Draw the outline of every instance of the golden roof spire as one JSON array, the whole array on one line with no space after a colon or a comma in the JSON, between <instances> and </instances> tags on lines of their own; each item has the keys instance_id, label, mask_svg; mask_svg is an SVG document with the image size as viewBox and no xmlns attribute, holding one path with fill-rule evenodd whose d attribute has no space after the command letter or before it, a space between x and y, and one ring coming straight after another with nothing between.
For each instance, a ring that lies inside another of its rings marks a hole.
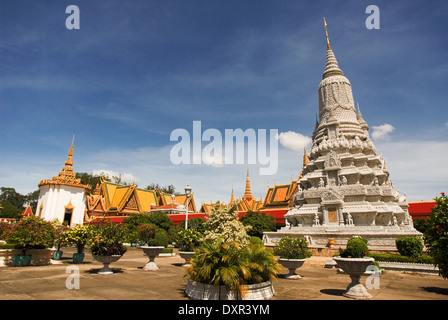
<instances>
[{"instance_id":1,"label":"golden roof spire","mask_svg":"<svg viewBox=\"0 0 448 320\"><path fill-rule=\"evenodd\" d=\"M248 168L247 170L246 187L245 191L244 198L252 198L250 183L249 170Z\"/></svg>"},{"instance_id":2,"label":"golden roof spire","mask_svg":"<svg viewBox=\"0 0 448 320\"><path fill-rule=\"evenodd\" d=\"M67 159L65 163L66 167L67 165L72 166L73 164L73 148L75 135L73 135L72 142Z\"/></svg>"},{"instance_id":3,"label":"golden roof spire","mask_svg":"<svg viewBox=\"0 0 448 320\"><path fill-rule=\"evenodd\" d=\"M327 50L331 50L331 48L328 35L327 28L327 24L324 16L323 21L324 19L324 24L326 36L327 46Z\"/></svg>"},{"instance_id":4,"label":"golden roof spire","mask_svg":"<svg viewBox=\"0 0 448 320\"><path fill-rule=\"evenodd\" d=\"M232 184L232 190L230 204L231 204L235 201L234 196L234 189Z\"/></svg>"}]
</instances>

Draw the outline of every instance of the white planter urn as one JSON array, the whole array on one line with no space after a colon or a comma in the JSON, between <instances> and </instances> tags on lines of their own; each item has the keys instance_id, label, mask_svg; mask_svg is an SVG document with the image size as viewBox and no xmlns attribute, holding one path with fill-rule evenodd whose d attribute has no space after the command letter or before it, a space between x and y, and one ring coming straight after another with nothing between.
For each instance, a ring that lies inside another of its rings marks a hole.
<instances>
[{"instance_id":1,"label":"white planter urn","mask_svg":"<svg viewBox=\"0 0 448 320\"><path fill-rule=\"evenodd\" d=\"M278 261L283 267L288 269L289 273L283 277L287 279L293 280L296 279L301 279L301 276L295 273L295 270L299 268L303 265L306 260L307 259L285 259L279 258Z\"/></svg>"},{"instance_id":2,"label":"white planter urn","mask_svg":"<svg viewBox=\"0 0 448 320\"><path fill-rule=\"evenodd\" d=\"M142 246L140 247L144 252L144 254L148 256L149 260L149 262L144 266L143 270L150 271L156 271L160 269L156 263L154 262L155 258L159 255L164 248L163 246Z\"/></svg>"},{"instance_id":3,"label":"white planter urn","mask_svg":"<svg viewBox=\"0 0 448 320\"><path fill-rule=\"evenodd\" d=\"M193 251L180 251L178 252L180 257L185 260L185 264L184 262L183 266L189 266L190 264L190 259L194 256L195 252Z\"/></svg>"},{"instance_id":4,"label":"white planter urn","mask_svg":"<svg viewBox=\"0 0 448 320\"><path fill-rule=\"evenodd\" d=\"M123 256L119 255L113 255L109 256L105 255L93 255L93 258L97 261L101 263L103 263L103 268L102 268L96 273L101 274L113 274L113 270L109 267L110 263L112 263L117 261Z\"/></svg>"},{"instance_id":5,"label":"white planter urn","mask_svg":"<svg viewBox=\"0 0 448 320\"><path fill-rule=\"evenodd\" d=\"M271 281L263 282L258 284L246 285L242 286L244 292L244 296L236 289L227 290L225 285L213 285L200 283L189 279L185 292L188 297L192 300L264 300L271 299L275 294L275 292Z\"/></svg>"},{"instance_id":6,"label":"white planter urn","mask_svg":"<svg viewBox=\"0 0 448 320\"><path fill-rule=\"evenodd\" d=\"M346 291L343 295L349 298L356 299L371 299L372 297L367 291L367 289L360 282L360 278L364 273L369 265L373 264L375 258L348 258L334 257L333 259L342 270L349 275L352 281L348 286Z\"/></svg>"}]
</instances>

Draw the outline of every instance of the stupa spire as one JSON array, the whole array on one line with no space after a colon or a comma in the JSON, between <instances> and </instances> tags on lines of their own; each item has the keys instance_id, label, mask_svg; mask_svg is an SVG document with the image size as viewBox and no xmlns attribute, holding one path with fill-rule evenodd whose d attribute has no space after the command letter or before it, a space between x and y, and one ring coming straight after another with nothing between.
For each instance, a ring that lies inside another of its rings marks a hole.
<instances>
[{"instance_id":1,"label":"stupa spire","mask_svg":"<svg viewBox=\"0 0 448 320\"><path fill-rule=\"evenodd\" d=\"M326 65L325 70L323 74L323 79L324 79L331 76L339 75L343 75L343 71L339 68L338 63L334 54L331 48L331 46L329 40L327 28L327 24L325 18L324 19L324 24L326 36L327 46L327 52Z\"/></svg>"}]
</instances>

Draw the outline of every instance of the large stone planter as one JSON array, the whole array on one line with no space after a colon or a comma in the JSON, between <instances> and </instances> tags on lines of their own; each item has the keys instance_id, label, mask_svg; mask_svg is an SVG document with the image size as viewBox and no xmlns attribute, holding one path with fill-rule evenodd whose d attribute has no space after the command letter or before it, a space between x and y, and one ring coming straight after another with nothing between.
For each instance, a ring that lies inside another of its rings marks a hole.
<instances>
[{"instance_id":1,"label":"large stone planter","mask_svg":"<svg viewBox=\"0 0 448 320\"><path fill-rule=\"evenodd\" d=\"M148 256L149 260L149 261L142 270L152 271L156 271L160 269L156 263L154 262L155 258L159 255L164 248L163 246L143 246L139 247L144 251L144 254Z\"/></svg>"},{"instance_id":2,"label":"large stone planter","mask_svg":"<svg viewBox=\"0 0 448 320\"><path fill-rule=\"evenodd\" d=\"M265 282L259 284L247 285L242 286L243 288L244 295L242 295L235 289L228 291L224 285L217 286L196 282L189 279L185 292L188 297L193 300L266 300L272 298L275 292L271 281Z\"/></svg>"},{"instance_id":3,"label":"large stone planter","mask_svg":"<svg viewBox=\"0 0 448 320\"><path fill-rule=\"evenodd\" d=\"M195 252L193 250L192 252L186 251L180 251L178 252L180 257L185 260L185 264L184 262L183 266L188 266L190 265L190 261L193 256L194 256Z\"/></svg>"},{"instance_id":4,"label":"large stone planter","mask_svg":"<svg viewBox=\"0 0 448 320\"><path fill-rule=\"evenodd\" d=\"M93 255L93 258L97 261L101 263L103 263L103 268L102 268L96 273L101 274L113 274L113 270L109 267L110 263L112 263L117 261L123 256L119 255L113 255L109 256L99 255Z\"/></svg>"},{"instance_id":5,"label":"large stone planter","mask_svg":"<svg viewBox=\"0 0 448 320\"><path fill-rule=\"evenodd\" d=\"M31 262L28 264L31 266L40 266L47 265L51 264L51 259L52 253L55 249L27 249L26 252L27 255L31 255ZM0 267L13 266L13 256L21 254L22 250L16 249L0 249Z\"/></svg>"},{"instance_id":6,"label":"large stone planter","mask_svg":"<svg viewBox=\"0 0 448 320\"><path fill-rule=\"evenodd\" d=\"M360 278L366 270L366 268L374 262L374 258L348 258L334 257L333 259L342 270L349 275L352 281L348 286L346 291L343 295L350 298L355 299L371 299L372 297L367 291L367 289L360 282Z\"/></svg>"},{"instance_id":7,"label":"large stone planter","mask_svg":"<svg viewBox=\"0 0 448 320\"><path fill-rule=\"evenodd\" d=\"M278 261L283 267L288 269L289 273L283 277L293 280L296 279L301 279L301 276L295 273L295 270L303 265L306 260L307 259L285 259L279 258Z\"/></svg>"}]
</instances>

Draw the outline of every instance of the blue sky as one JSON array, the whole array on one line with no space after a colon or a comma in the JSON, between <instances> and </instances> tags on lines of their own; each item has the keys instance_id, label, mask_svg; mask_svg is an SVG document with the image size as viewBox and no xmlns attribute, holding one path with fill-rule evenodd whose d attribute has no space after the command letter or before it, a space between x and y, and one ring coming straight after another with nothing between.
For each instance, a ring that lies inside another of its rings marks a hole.
<instances>
[{"instance_id":1,"label":"blue sky","mask_svg":"<svg viewBox=\"0 0 448 320\"><path fill-rule=\"evenodd\" d=\"M218 0L48 1L1 0L0 8L0 186L14 187L18 192L27 193L36 190L38 181L56 176L64 164L72 138L75 132L74 170L78 172L94 172L105 170L121 174L131 182L135 180L142 188L153 182L163 185L173 184L180 192L189 181L199 205L201 201L229 200L233 185L237 197L243 195L247 168L251 171L252 192L257 198L264 197L268 185L287 183L299 174L304 148L285 143L279 145L279 168L275 176L258 175L258 165L173 165L168 154L174 143L169 140L171 132L180 127L192 132L193 121L201 121L203 129L278 129L279 133L294 132L304 139L311 136L318 107L317 89L325 66L326 46L322 18L326 17L332 48L344 73L351 82L354 96L371 130L377 150L387 159L392 181L402 193L407 193L409 201L429 200L448 189L448 142L447 85L448 81L447 40L448 4L444 1L328 1ZM65 8L73 3L80 8L80 30L67 30ZM367 30L365 8L372 3L380 8L380 30Z\"/></svg>"}]
</instances>

